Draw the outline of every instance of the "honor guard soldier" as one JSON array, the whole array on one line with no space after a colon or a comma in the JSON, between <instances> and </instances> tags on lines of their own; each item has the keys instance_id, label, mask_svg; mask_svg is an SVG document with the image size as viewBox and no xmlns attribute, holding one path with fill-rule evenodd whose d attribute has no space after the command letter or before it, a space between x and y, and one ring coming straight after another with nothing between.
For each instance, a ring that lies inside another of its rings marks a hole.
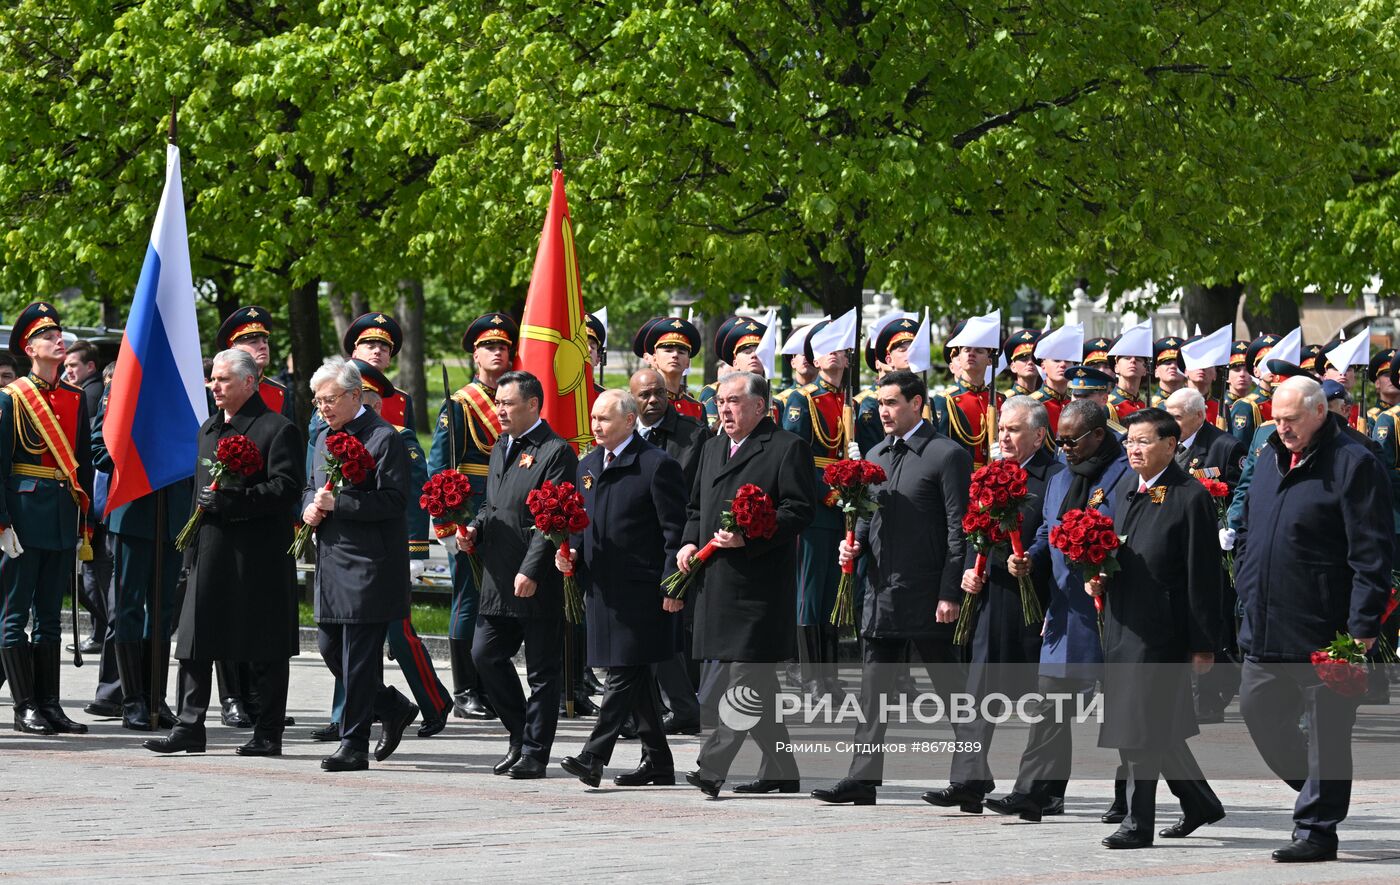
<instances>
[{"instance_id":1,"label":"honor guard soldier","mask_svg":"<svg viewBox=\"0 0 1400 885\"><path fill-rule=\"evenodd\" d=\"M1366 432L1373 437L1378 417L1381 413L1400 403L1400 388L1393 383L1390 370L1395 356L1395 349L1391 348L1380 351L1370 359L1366 375L1376 390L1379 403L1367 410L1366 423Z\"/></svg>"},{"instance_id":2,"label":"honor guard soldier","mask_svg":"<svg viewBox=\"0 0 1400 885\"><path fill-rule=\"evenodd\" d=\"M1214 395L1215 385L1219 372L1215 365L1201 368L1185 370L1188 386L1197 391L1205 402L1206 412L1206 423L1223 431L1226 429L1224 417L1221 413L1219 398ZM1204 335L1195 335L1184 340L1183 346L1201 340Z\"/></svg>"},{"instance_id":3,"label":"honor guard soldier","mask_svg":"<svg viewBox=\"0 0 1400 885\"><path fill-rule=\"evenodd\" d=\"M1250 342L1246 340L1235 340L1232 344L1229 367L1228 368L1224 413L1227 419L1232 407L1235 402L1249 393L1253 386L1253 379L1246 364L1247 354ZM1222 428L1229 432L1231 428L1227 426Z\"/></svg>"},{"instance_id":4,"label":"honor guard soldier","mask_svg":"<svg viewBox=\"0 0 1400 885\"><path fill-rule=\"evenodd\" d=\"M0 592L4 592L0 620L0 654L11 689L15 730L38 734L87 733L87 726L68 719L59 705L61 601L73 578L75 547L82 561L91 559L87 518L93 478L90 444L91 428L82 391L59 378L66 350L58 313L50 303L36 302L23 309L11 331L9 351L30 358L31 372L0 390L0 549ZM29 636L25 635L32 610L35 620Z\"/></svg>"},{"instance_id":5,"label":"honor guard soldier","mask_svg":"<svg viewBox=\"0 0 1400 885\"><path fill-rule=\"evenodd\" d=\"M253 356L260 373L258 391L268 409L295 422L293 395L285 386L266 376L266 370L270 360L269 340L271 325L271 315L264 309L257 306L248 306L237 309L224 320L217 333L215 343L215 352L234 348L245 350Z\"/></svg>"},{"instance_id":6,"label":"honor guard soldier","mask_svg":"<svg viewBox=\"0 0 1400 885\"><path fill-rule=\"evenodd\" d=\"M768 327L763 323L748 317L734 316L725 320L717 331L714 344L717 359L729 367L729 371L748 372L766 376L766 370L756 352ZM718 428L718 410L715 395L719 384L718 380L702 388L699 398L704 410L704 420L712 433ZM779 417L775 411L775 421ZM721 372L721 376L729 372Z\"/></svg>"},{"instance_id":7,"label":"honor guard soldier","mask_svg":"<svg viewBox=\"0 0 1400 885\"><path fill-rule=\"evenodd\" d=\"M1016 379L1010 390L1009 396L1030 395L1040 388L1042 381L1034 357L1034 348L1041 335L1037 330L1023 329L1015 332L1007 338L1004 349L1008 360L1008 366Z\"/></svg>"},{"instance_id":8,"label":"honor guard soldier","mask_svg":"<svg viewBox=\"0 0 1400 885\"><path fill-rule=\"evenodd\" d=\"M1050 439L1057 434L1059 414L1069 401L1066 372L1072 365L1071 361L1056 359L1036 358L1043 373L1044 384L1029 396L1045 406L1051 430ZM982 466L986 460L978 460L978 455L974 452L974 468Z\"/></svg>"},{"instance_id":9,"label":"honor guard soldier","mask_svg":"<svg viewBox=\"0 0 1400 885\"><path fill-rule=\"evenodd\" d=\"M469 476L472 486L471 511L478 512L484 502L490 456L502 429L495 402L497 382L511 367L518 341L518 326L508 315L490 312L475 319L462 338L462 348L473 355L474 379L456 391L440 408L428 463L431 476L453 468ZM437 520L433 531L448 549L453 588L449 640L452 660L454 712L459 718L492 719L496 716L481 690L480 681L470 653L476 624L480 589L476 584L468 555L455 538L463 527Z\"/></svg>"},{"instance_id":10,"label":"honor guard soldier","mask_svg":"<svg viewBox=\"0 0 1400 885\"><path fill-rule=\"evenodd\" d=\"M1082 365L1073 367L1066 371L1069 392L1072 400L1089 399L1105 407L1108 414L1107 426L1121 441L1125 435L1124 427L1115 419L1114 411L1109 405L1110 389L1113 385L1111 377L1098 369Z\"/></svg>"},{"instance_id":11,"label":"honor guard soldier","mask_svg":"<svg viewBox=\"0 0 1400 885\"><path fill-rule=\"evenodd\" d=\"M423 722L417 732L420 737L428 737L442 731L452 707L452 698L437 676L429 651L415 631L410 617L388 625L387 640L391 656L399 665L422 714ZM377 411L385 400L394 397L395 389L382 372L363 360L351 359L350 363L360 371L363 404L371 411ZM415 434L406 428L396 427L406 446L409 459L410 491L421 489L428 479L427 461ZM339 723L344 705L344 680L336 679L330 726L312 733L317 739L339 740ZM429 515L418 506L417 496L410 494L406 513L411 537L427 537ZM410 545L410 570L421 574L421 566L415 569L414 562L423 563L427 557L426 544L421 553Z\"/></svg>"},{"instance_id":12,"label":"honor guard soldier","mask_svg":"<svg viewBox=\"0 0 1400 885\"><path fill-rule=\"evenodd\" d=\"M953 439L964 447L972 457L975 469L987 463L990 440L987 412L991 392L985 383L988 368L995 357L995 350L983 347L949 347L945 344L943 350L945 360L951 367L958 358L954 387L951 392L933 398L933 422L937 431ZM963 319L955 327L949 341L962 332L966 324ZM998 393L995 408L999 409L1005 397ZM1043 393L1046 387L1036 393Z\"/></svg>"},{"instance_id":13,"label":"honor guard soldier","mask_svg":"<svg viewBox=\"0 0 1400 885\"><path fill-rule=\"evenodd\" d=\"M398 322L391 316L381 313L367 313L357 318L348 328L342 343L348 357L363 360L387 375L389 365L400 350L403 343L403 332ZM390 424L416 432L412 401L406 392L398 389L393 396L382 403L381 417ZM416 541L426 543L426 538L409 540Z\"/></svg>"},{"instance_id":14,"label":"honor guard soldier","mask_svg":"<svg viewBox=\"0 0 1400 885\"><path fill-rule=\"evenodd\" d=\"M679 413L705 423L704 408L685 388L685 376L694 355L700 348L700 334L693 324L679 317L668 316L655 318L644 323L634 340L634 354L643 358L666 379L668 394Z\"/></svg>"},{"instance_id":15,"label":"honor guard soldier","mask_svg":"<svg viewBox=\"0 0 1400 885\"><path fill-rule=\"evenodd\" d=\"M1114 340L1102 336L1086 340L1084 346L1084 355L1081 364L1095 369L1109 376L1111 383L1114 378L1114 370L1112 364L1114 358L1108 353L1113 344Z\"/></svg>"},{"instance_id":16,"label":"honor guard soldier","mask_svg":"<svg viewBox=\"0 0 1400 885\"><path fill-rule=\"evenodd\" d=\"M900 317L878 327L874 340L867 344L865 357L867 366L874 372L872 383L856 395L855 437L862 457L886 437L880 420L877 391L879 379L893 371L907 370L909 365L909 349L916 336L919 324L913 317Z\"/></svg>"},{"instance_id":17,"label":"honor guard soldier","mask_svg":"<svg viewBox=\"0 0 1400 885\"><path fill-rule=\"evenodd\" d=\"M1300 359L1298 364L1301 369L1316 376L1321 377L1323 373L1317 364L1318 359L1322 354L1323 346L1316 344L1304 344L1300 350Z\"/></svg>"},{"instance_id":18,"label":"honor guard soldier","mask_svg":"<svg viewBox=\"0 0 1400 885\"><path fill-rule=\"evenodd\" d=\"M806 442L813 454L818 501L812 523L799 534L797 622L801 642L798 649L804 687L811 693L828 691L840 695L835 669L839 635L830 621L840 574L836 548L845 528L841 512L823 504L830 488L821 481L824 468L849 456L852 448L844 419L847 406L844 382L849 363L848 351L842 350L814 354L811 339L830 322L825 320L816 324L804 343L804 355L820 369L817 381L789 396L782 418L782 428Z\"/></svg>"},{"instance_id":19,"label":"honor guard soldier","mask_svg":"<svg viewBox=\"0 0 1400 885\"><path fill-rule=\"evenodd\" d=\"M1355 370L1353 366L1338 366L1332 363L1328 357L1328 352L1344 340L1339 338L1325 345L1316 345L1318 351L1314 361L1314 373L1324 381L1334 381L1341 385L1348 393L1346 418L1349 426L1363 433L1369 433L1369 422L1362 417L1359 403L1351 397L1350 393L1355 383Z\"/></svg>"},{"instance_id":20,"label":"honor guard soldier","mask_svg":"<svg viewBox=\"0 0 1400 885\"><path fill-rule=\"evenodd\" d=\"M605 389L601 382L607 355L607 339L608 331L602 320L596 314L588 313L585 320L590 362L593 368L593 376L595 393L601 392Z\"/></svg>"},{"instance_id":21,"label":"honor guard soldier","mask_svg":"<svg viewBox=\"0 0 1400 885\"><path fill-rule=\"evenodd\" d=\"M1247 348L1245 362L1247 370L1256 380L1256 385L1252 391L1231 405L1229 432L1249 446L1256 428L1271 420L1271 397L1273 378L1264 362L1272 348L1279 341L1279 336L1269 333L1264 333L1255 338Z\"/></svg>"},{"instance_id":22,"label":"honor guard soldier","mask_svg":"<svg viewBox=\"0 0 1400 885\"><path fill-rule=\"evenodd\" d=\"M802 351L790 354L789 362L792 378L791 384L780 390L774 389L771 395L775 405L780 410L785 407L787 398L798 390L816 382L818 371ZM805 340L811 335L814 324L795 330L790 340ZM775 423L781 424L781 420Z\"/></svg>"},{"instance_id":23,"label":"honor guard soldier","mask_svg":"<svg viewBox=\"0 0 1400 885\"><path fill-rule=\"evenodd\" d=\"M1378 413L1374 420L1374 427L1370 436L1381 448L1381 462L1389 478L1392 490L1392 502L1394 506L1394 533L1400 540L1400 440L1396 437L1400 428L1400 404L1391 404ZM1384 382L1392 390L1396 390L1397 376L1396 371L1397 365L1393 359L1394 350L1386 350L1379 354L1385 375L1376 377L1376 387L1379 392ZM1378 358L1372 358L1370 366L1377 366ZM1400 397L1394 397L1399 402Z\"/></svg>"},{"instance_id":24,"label":"honor guard soldier","mask_svg":"<svg viewBox=\"0 0 1400 885\"><path fill-rule=\"evenodd\" d=\"M1154 375L1156 379L1151 398L1151 406L1160 407L1171 394L1185 386L1186 382L1184 362L1179 350L1184 340L1175 336L1168 336L1154 340L1153 347Z\"/></svg>"},{"instance_id":25,"label":"honor guard soldier","mask_svg":"<svg viewBox=\"0 0 1400 885\"><path fill-rule=\"evenodd\" d=\"M1115 386L1110 393L1108 405L1111 421L1120 422L1134 412L1147 407L1148 403L1143 387L1149 372L1151 362L1146 353L1131 355L1116 355L1107 358L1112 362L1112 371L1115 378ZM1123 336L1119 336L1110 342L1108 350L1118 344ZM1086 364L1090 363L1086 357Z\"/></svg>"}]
</instances>

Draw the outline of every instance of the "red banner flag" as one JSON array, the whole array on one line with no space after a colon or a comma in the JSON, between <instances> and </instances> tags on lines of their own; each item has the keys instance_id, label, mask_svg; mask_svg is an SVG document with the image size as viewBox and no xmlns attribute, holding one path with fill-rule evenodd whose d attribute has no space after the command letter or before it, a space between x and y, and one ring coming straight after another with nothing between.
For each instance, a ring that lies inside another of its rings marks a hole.
<instances>
[{"instance_id":1,"label":"red banner flag","mask_svg":"<svg viewBox=\"0 0 1400 885\"><path fill-rule=\"evenodd\" d=\"M562 170L553 170L551 200L542 231L522 319L516 368L535 374L544 388L542 415L554 431L577 447L592 440L589 416L594 395L593 368L590 361L579 271Z\"/></svg>"}]
</instances>

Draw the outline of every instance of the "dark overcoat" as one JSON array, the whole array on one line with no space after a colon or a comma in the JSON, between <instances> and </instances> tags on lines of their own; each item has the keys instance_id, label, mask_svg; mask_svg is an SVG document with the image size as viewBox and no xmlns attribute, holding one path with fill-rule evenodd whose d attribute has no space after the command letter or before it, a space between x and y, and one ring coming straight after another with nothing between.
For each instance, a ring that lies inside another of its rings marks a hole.
<instances>
[{"instance_id":1,"label":"dark overcoat","mask_svg":"<svg viewBox=\"0 0 1400 885\"><path fill-rule=\"evenodd\" d=\"M1104 722L1100 733L1099 746L1124 749L1166 749L1198 732L1192 699L1190 654L1214 652L1220 644L1220 598L1223 578L1215 507L1203 486L1172 461L1148 492L1138 493L1139 475L1127 471L1113 493L1115 530L1123 540L1116 556L1121 568L1107 583L1104 616Z\"/></svg>"},{"instance_id":2,"label":"dark overcoat","mask_svg":"<svg viewBox=\"0 0 1400 885\"><path fill-rule=\"evenodd\" d=\"M665 574L675 571L675 560L685 523L686 501L680 465L666 453L635 434L610 466L604 469L605 449L596 448L579 461L576 485L582 492L591 523L576 539L582 576L587 581L586 606L588 664L594 667L632 666L662 662L674 656L677 615L663 611L660 584Z\"/></svg>"},{"instance_id":3,"label":"dark overcoat","mask_svg":"<svg viewBox=\"0 0 1400 885\"><path fill-rule=\"evenodd\" d=\"M1246 445L1234 436L1206 422L1200 428L1189 447L1177 456L1177 463L1188 471L1201 471L1213 469L1217 472L1216 478L1227 483L1232 490L1238 482L1247 451Z\"/></svg>"},{"instance_id":4,"label":"dark overcoat","mask_svg":"<svg viewBox=\"0 0 1400 885\"><path fill-rule=\"evenodd\" d=\"M302 483L300 441L295 425L282 416L269 410L260 397L254 394L228 422L219 410L200 427L195 485L202 489L212 482L206 460L213 461L220 438L241 434L247 436L263 456L263 469L234 486L218 490L218 511L205 513L197 536L186 552L187 583L179 621L176 657L183 660L276 661L296 655L299 648L294 560L288 553L298 512L297 504Z\"/></svg>"},{"instance_id":5,"label":"dark overcoat","mask_svg":"<svg viewBox=\"0 0 1400 885\"><path fill-rule=\"evenodd\" d=\"M410 597L406 508L408 497L420 491L411 487L409 452L397 429L367 408L341 428L364 444L375 465L362 482L342 485L334 507L316 529L315 615L318 622L330 624L363 624L392 623L410 617ZM326 442L335 432L323 432L316 441L310 482L304 489L300 506L304 510L327 481Z\"/></svg>"},{"instance_id":6,"label":"dark overcoat","mask_svg":"<svg viewBox=\"0 0 1400 885\"><path fill-rule=\"evenodd\" d=\"M477 530L477 550L483 573L478 614L527 618L563 618L562 576L553 563L557 545L536 529L526 502L528 494L548 480L554 483L573 482L577 474L577 457L572 447L542 420L524 435L512 454L509 437L501 435L491 451L485 501L470 524ZM537 582L536 593L523 599L514 595L515 575L523 574Z\"/></svg>"},{"instance_id":7,"label":"dark overcoat","mask_svg":"<svg viewBox=\"0 0 1400 885\"><path fill-rule=\"evenodd\" d=\"M695 419L679 414L669 402L666 410L658 424L651 428L647 438L649 442L661 448L681 465L685 492L692 487L698 463L700 444L710 435L705 425Z\"/></svg>"},{"instance_id":8,"label":"dark overcoat","mask_svg":"<svg viewBox=\"0 0 1400 885\"><path fill-rule=\"evenodd\" d=\"M879 508L872 517L857 522L857 537L866 566L865 587L861 624L863 635L872 638L918 637L940 634L952 637L953 624L939 625L935 618L938 601L959 602L963 596L960 586L967 544L961 523L966 510L972 461L965 447L938 433L929 421L922 422L906 444L907 450L896 459L894 437L888 436L869 451L869 459L885 469L887 481L873 489Z\"/></svg>"},{"instance_id":9,"label":"dark overcoat","mask_svg":"<svg viewBox=\"0 0 1400 885\"><path fill-rule=\"evenodd\" d=\"M729 436L720 433L702 443L697 473L688 506L683 542L702 546L721 528L721 514L726 511L740 486L753 483L773 498L777 514L777 533L770 539L749 539L743 547L718 550L705 567L703 592L698 596L694 618L693 655L698 660L769 662L790 660L795 653L796 621L796 544L798 534L811 523L816 505L816 476L811 449L797 436L781 429L766 415L731 458Z\"/></svg>"},{"instance_id":10,"label":"dark overcoat","mask_svg":"<svg viewBox=\"0 0 1400 885\"><path fill-rule=\"evenodd\" d=\"M1289 469L1290 455L1275 433L1262 448L1256 460L1252 484L1244 503L1244 524L1236 543L1236 588L1245 612L1238 641L1247 654L1264 660L1301 661L1333 640L1338 631L1360 638L1375 637L1391 584L1392 555L1391 490L1384 468L1368 449L1344 434L1329 420L1299 464Z\"/></svg>"}]
</instances>

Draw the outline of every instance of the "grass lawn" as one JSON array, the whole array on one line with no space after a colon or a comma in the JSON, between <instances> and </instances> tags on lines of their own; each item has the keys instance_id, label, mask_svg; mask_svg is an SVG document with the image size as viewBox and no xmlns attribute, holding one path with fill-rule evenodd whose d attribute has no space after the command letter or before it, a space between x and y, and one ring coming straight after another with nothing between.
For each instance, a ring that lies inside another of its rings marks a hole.
<instances>
[{"instance_id":1,"label":"grass lawn","mask_svg":"<svg viewBox=\"0 0 1400 885\"><path fill-rule=\"evenodd\" d=\"M449 606L427 603L413 603L411 613L414 628L420 635L447 635L450 616ZM300 602L299 607L299 621L301 626L316 627L312 604L308 602Z\"/></svg>"}]
</instances>

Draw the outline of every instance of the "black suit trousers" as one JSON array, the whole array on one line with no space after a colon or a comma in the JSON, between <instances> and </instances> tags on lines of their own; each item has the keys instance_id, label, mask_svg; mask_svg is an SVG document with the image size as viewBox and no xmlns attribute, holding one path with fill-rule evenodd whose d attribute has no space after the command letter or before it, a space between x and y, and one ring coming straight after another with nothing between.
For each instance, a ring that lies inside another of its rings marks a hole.
<instances>
[{"instance_id":1,"label":"black suit trousers","mask_svg":"<svg viewBox=\"0 0 1400 885\"><path fill-rule=\"evenodd\" d=\"M794 756L788 747L790 740L787 727L775 719L776 698L779 688L775 663L734 662L729 665L730 691L749 688L758 704L757 722L747 730L735 730L723 721L726 702L721 702L719 723L701 748L696 765L702 776L719 781L725 778L746 737L752 736L759 748L763 760L759 775L768 780L799 781L799 774ZM749 691L736 691L739 697L749 696Z\"/></svg>"},{"instance_id":2,"label":"black suit trousers","mask_svg":"<svg viewBox=\"0 0 1400 885\"><path fill-rule=\"evenodd\" d=\"M213 660L180 660L177 679L178 707L176 731L186 734L203 736L213 682ZM279 742L284 731L289 681L289 660L259 662L251 665L263 703L262 711L255 724L253 736Z\"/></svg>"},{"instance_id":3,"label":"black suit trousers","mask_svg":"<svg viewBox=\"0 0 1400 885\"><path fill-rule=\"evenodd\" d=\"M885 696L892 700L896 692L897 676L906 669L898 665L909 663L909 649L913 648L925 665L934 689L946 706L950 693L963 688L967 677L957 652L944 637L928 636L911 638L862 638L863 667L860 698L863 722L856 727L854 743L866 746L854 755L849 773L851 778L878 783L883 779L884 753L868 749L883 743L888 724L880 720L880 697Z\"/></svg>"},{"instance_id":4,"label":"black suit trousers","mask_svg":"<svg viewBox=\"0 0 1400 885\"><path fill-rule=\"evenodd\" d=\"M638 737L642 745L644 758L649 759L654 767L663 770L675 768L660 718L651 665L609 667L597 721L583 751L606 764L610 761L619 734L629 715L635 716Z\"/></svg>"},{"instance_id":5,"label":"black suit trousers","mask_svg":"<svg viewBox=\"0 0 1400 885\"><path fill-rule=\"evenodd\" d=\"M561 618L519 618L511 616L478 614L471 654L482 685L510 736L510 745L521 747L522 755L547 764L558 722L563 666L562 650L564 622ZM525 650L526 674L531 694L526 698L512 659L523 644Z\"/></svg>"},{"instance_id":6,"label":"black suit trousers","mask_svg":"<svg viewBox=\"0 0 1400 885\"><path fill-rule=\"evenodd\" d=\"M383 649L389 624L385 622L366 624L324 624L319 625L318 646L328 668L343 685L345 695L340 724L341 745L362 752L367 751L372 724L383 685ZM268 709L268 699L260 699L262 712ZM264 712L258 720L268 718Z\"/></svg>"},{"instance_id":7,"label":"black suit trousers","mask_svg":"<svg viewBox=\"0 0 1400 885\"><path fill-rule=\"evenodd\" d=\"M1154 837L1156 793L1158 778L1165 774L1172 793L1179 799L1183 814L1195 817L1211 817L1223 811L1220 801L1207 782L1186 741L1182 740L1166 750L1119 750L1126 777L1127 815L1120 826L1120 830L1144 833L1150 838Z\"/></svg>"}]
</instances>

